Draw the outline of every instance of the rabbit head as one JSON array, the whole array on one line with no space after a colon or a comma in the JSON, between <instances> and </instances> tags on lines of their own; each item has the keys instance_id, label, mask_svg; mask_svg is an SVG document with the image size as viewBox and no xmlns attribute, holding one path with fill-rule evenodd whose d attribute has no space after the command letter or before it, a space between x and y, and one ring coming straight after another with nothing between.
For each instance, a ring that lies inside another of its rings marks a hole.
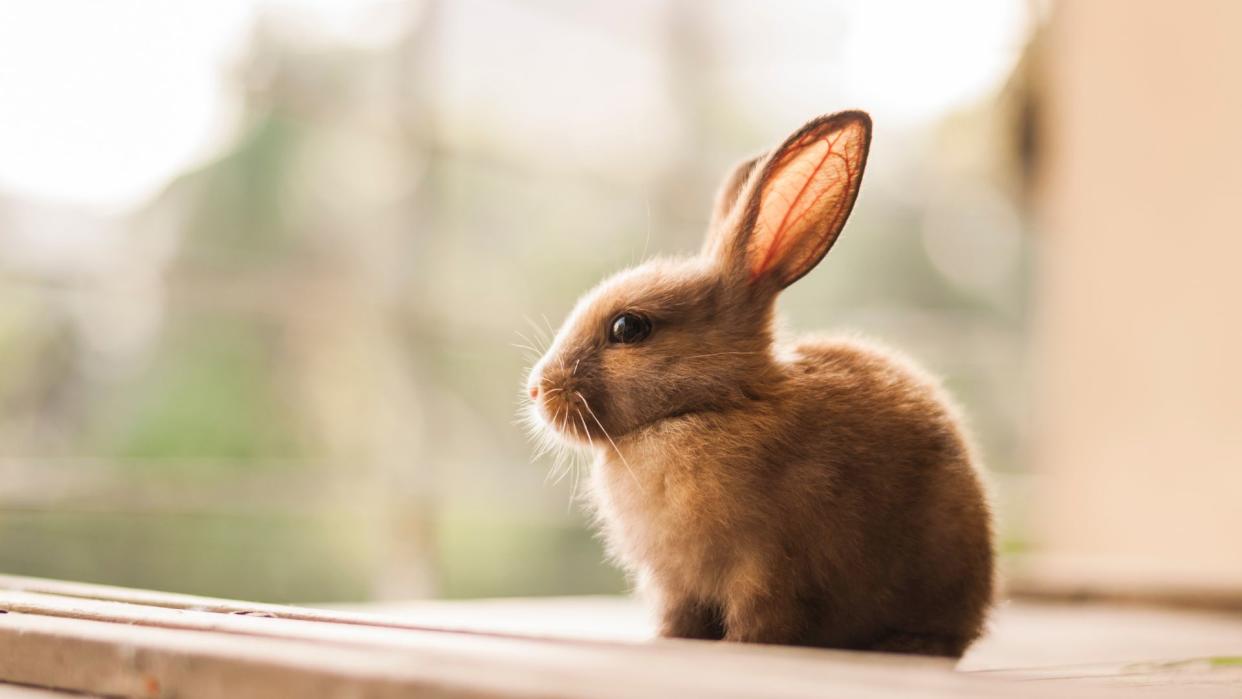
<instances>
[{"instance_id":1,"label":"rabbit head","mask_svg":"<svg viewBox=\"0 0 1242 699\"><path fill-rule=\"evenodd\" d=\"M726 410L768 393L778 385L773 355L772 316L776 294L814 268L835 242L855 202L865 165L871 134L871 120L864 112L846 111L812 120L770 153L741 163L727 176L719 192L704 246L698 256L676 259L655 259L611 277L586 294L577 304L529 376L527 384L534 420L562 440L581 444L618 439L673 416L702 411Z\"/></svg>"}]
</instances>

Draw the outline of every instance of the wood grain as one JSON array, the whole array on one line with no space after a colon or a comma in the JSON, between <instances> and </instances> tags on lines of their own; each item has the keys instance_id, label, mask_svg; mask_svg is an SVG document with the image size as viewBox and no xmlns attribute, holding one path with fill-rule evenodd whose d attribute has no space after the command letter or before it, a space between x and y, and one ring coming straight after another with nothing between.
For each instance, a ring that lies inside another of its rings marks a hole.
<instances>
[{"instance_id":1,"label":"wood grain","mask_svg":"<svg viewBox=\"0 0 1242 699\"><path fill-rule=\"evenodd\" d=\"M1182 696L1189 685L1200 696L1237 696L1238 687L1225 674L1179 670L1180 682L1170 681L1161 667L1096 666L1090 669L1027 668L1020 672L955 672L948 661L819 650L685 641L622 642L506 633L480 633L422 626L407 615L315 610L13 577L0 579L0 680L59 689L131 697L382 697L409 696L486 697L759 696L964 697L1100 696Z\"/></svg>"}]
</instances>

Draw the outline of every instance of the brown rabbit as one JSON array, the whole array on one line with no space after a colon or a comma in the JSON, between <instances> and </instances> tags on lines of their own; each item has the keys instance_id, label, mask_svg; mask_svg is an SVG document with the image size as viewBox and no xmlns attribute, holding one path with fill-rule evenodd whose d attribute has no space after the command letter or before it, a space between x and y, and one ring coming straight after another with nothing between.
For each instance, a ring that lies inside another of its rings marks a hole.
<instances>
[{"instance_id":1,"label":"brown rabbit","mask_svg":"<svg viewBox=\"0 0 1242 699\"><path fill-rule=\"evenodd\" d=\"M773 152L742 164L724 181L702 252L693 258L654 260L612 276L581 299L528 379L532 413L545 430L564 443L594 449L590 494L610 550L658 605L663 636L959 656L980 633L993 593L993 544L989 505L958 417L935 380L895 353L852 339L809 339L775 342L773 319L776 294L811 270L833 245L856 199L870 143L871 122L867 113L847 111L814 119Z\"/></svg>"}]
</instances>

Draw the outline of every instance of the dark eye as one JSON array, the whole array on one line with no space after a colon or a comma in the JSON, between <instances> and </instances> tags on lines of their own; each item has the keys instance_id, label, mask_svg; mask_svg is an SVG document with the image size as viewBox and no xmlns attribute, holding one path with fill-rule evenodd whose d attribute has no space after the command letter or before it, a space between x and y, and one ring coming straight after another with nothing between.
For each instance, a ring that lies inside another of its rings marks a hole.
<instances>
[{"instance_id":1,"label":"dark eye","mask_svg":"<svg viewBox=\"0 0 1242 699\"><path fill-rule=\"evenodd\" d=\"M650 334L652 328L651 323L646 317L632 313L622 313L612 320L609 331L609 341L613 343L622 343L626 344L640 342Z\"/></svg>"}]
</instances>

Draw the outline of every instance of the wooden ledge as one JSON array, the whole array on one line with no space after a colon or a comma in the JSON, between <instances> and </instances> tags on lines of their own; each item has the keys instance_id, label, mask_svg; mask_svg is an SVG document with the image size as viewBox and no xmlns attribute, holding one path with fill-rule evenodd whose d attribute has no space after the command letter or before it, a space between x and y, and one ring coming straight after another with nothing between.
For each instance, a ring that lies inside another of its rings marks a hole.
<instances>
[{"instance_id":1,"label":"wooden ledge","mask_svg":"<svg viewBox=\"0 0 1242 699\"><path fill-rule=\"evenodd\" d=\"M1108 684L1122 684L1131 690L1141 678L1144 696L1179 696L1191 676L1200 696L1236 695L1238 678L1214 670L1178 674L1149 669L1127 674L1124 664L1073 670L978 668L981 672L954 671L952 663L932 659L805 649L684 641L627 641L574 638L540 633L490 632L468 623L452 628L422 625L410 612L382 614L266 605L26 578L0 577L0 659L0 680L55 689L135 697L261 697L284 696L365 697L414 696L477 697L765 696L953 697L1044 696L1064 694L1072 681L1074 697L1134 696Z\"/></svg>"}]
</instances>

